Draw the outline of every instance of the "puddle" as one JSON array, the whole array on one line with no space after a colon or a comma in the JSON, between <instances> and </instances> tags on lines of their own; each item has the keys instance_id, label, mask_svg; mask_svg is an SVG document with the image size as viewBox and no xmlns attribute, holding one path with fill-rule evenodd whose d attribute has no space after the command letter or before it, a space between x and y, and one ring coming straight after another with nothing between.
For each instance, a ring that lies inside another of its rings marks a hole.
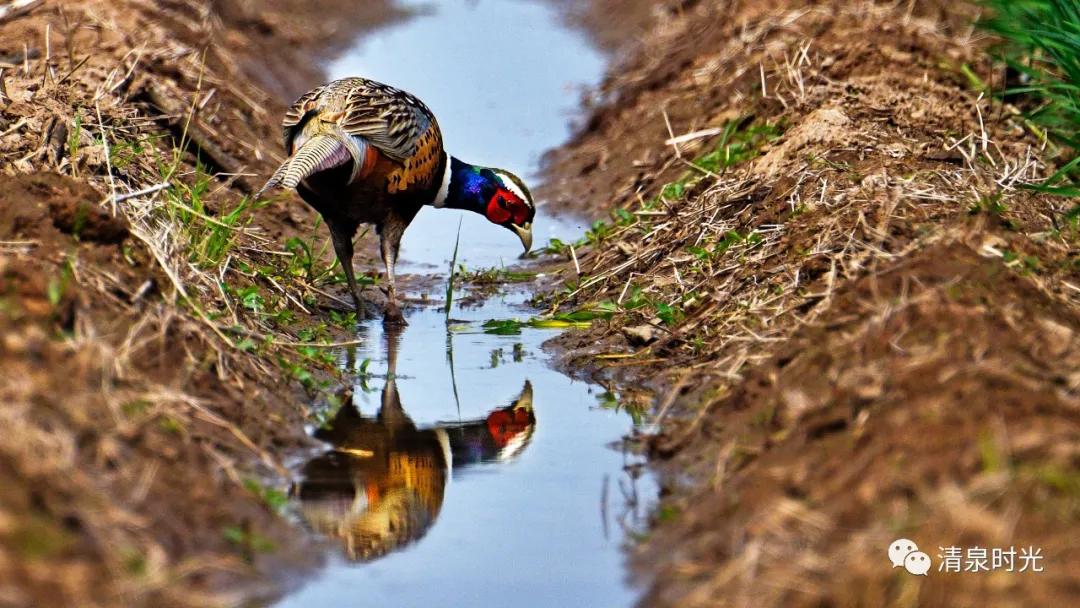
<instances>
[{"instance_id":1,"label":"puddle","mask_svg":"<svg viewBox=\"0 0 1080 608\"><path fill-rule=\"evenodd\" d=\"M357 328L362 345L340 353L340 365L356 378L353 402L323 414L329 425L313 432L333 448L302 465L292 494L296 512L305 525L338 547L325 569L276 605L280 608L395 606L631 606L638 596L628 581L623 550L629 531L640 530L657 490L640 461L617 446L634 424L628 414L610 409L603 388L573 380L553 370L540 346L555 333L526 327L520 335L491 335L482 330L484 320L532 317L525 292L514 290L466 308L455 306L449 326L440 307L407 310L408 328L388 335L377 320ZM450 152L472 162L496 164L528 176L535 173L540 153L565 141L582 86L598 82L605 61L581 34L567 29L554 7L543 2L520 0L467 2L448 0L421 4L402 3L420 15L366 37L362 44L330 67L332 77L360 74L418 93L438 114ZM452 249L459 216L463 216L460 261L472 269L516 262L516 237L475 215L427 208L405 234L400 272L443 272ZM535 228L538 245L553 237L571 241L585 232L585 222L547 216L540 207Z\"/></svg>"},{"instance_id":2,"label":"puddle","mask_svg":"<svg viewBox=\"0 0 1080 608\"><path fill-rule=\"evenodd\" d=\"M302 520L343 548L314 580L278 605L282 607L334 606L631 606L636 596L627 579L622 550L627 531L642 529L656 488L637 458L612 446L633 426L628 414L601 407L603 388L572 380L550 368L540 345L553 333L525 328L520 335L501 336L483 333L481 324L490 318L527 317L530 311L514 304L524 296L505 296L456 313L449 334L442 310L424 309L411 314L408 327L398 335L387 335L377 321L361 327L363 346L342 354L342 365L361 374L352 403L342 406L328 429L315 434L338 448L309 461L301 470L302 480L294 490Z\"/></svg>"},{"instance_id":3,"label":"puddle","mask_svg":"<svg viewBox=\"0 0 1080 608\"><path fill-rule=\"evenodd\" d=\"M365 36L359 45L327 68L332 78L360 75L397 86L418 95L437 115L448 152L466 161L506 168L534 183L541 155L569 138L571 121L580 111L581 90L600 81L605 68L605 58L582 33L567 28L554 3L533 0L440 1L399 3L417 16ZM520 251L520 243L512 233L494 226L477 214L455 210L424 208L404 235L399 273L443 271L450 255L460 217L462 221L462 250L458 259L470 267L511 265ZM546 215L541 205L534 226L534 243L542 248L553 236L569 242L581 237L588 222Z\"/></svg>"}]
</instances>

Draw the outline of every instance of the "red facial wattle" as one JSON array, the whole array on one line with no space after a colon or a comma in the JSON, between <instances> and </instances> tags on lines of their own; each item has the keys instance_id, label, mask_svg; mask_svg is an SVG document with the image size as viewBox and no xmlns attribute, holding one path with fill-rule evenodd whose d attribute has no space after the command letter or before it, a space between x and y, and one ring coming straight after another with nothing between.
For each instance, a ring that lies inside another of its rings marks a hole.
<instances>
[{"instance_id":1,"label":"red facial wattle","mask_svg":"<svg viewBox=\"0 0 1080 608\"><path fill-rule=\"evenodd\" d=\"M490 200L488 204L486 216L492 222L498 224L502 224L511 219L511 214L501 203L503 199L502 193L496 193Z\"/></svg>"},{"instance_id":2,"label":"red facial wattle","mask_svg":"<svg viewBox=\"0 0 1080 608\"><path fill-rule=\"evenodd\" d=\"M502 224L512 220L515 225L523 225L528 219L528 208L517 196L507 190L499 188L489 201L486 213L487 218L493 223Z\"/></svg>"}]
</instances>

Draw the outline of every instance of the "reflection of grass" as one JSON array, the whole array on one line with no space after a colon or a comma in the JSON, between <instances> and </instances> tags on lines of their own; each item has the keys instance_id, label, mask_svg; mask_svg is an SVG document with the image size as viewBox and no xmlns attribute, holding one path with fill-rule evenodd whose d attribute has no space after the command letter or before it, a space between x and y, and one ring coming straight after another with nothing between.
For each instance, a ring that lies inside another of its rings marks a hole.
<instances>
[{"instance_id":1,"label":"reflection of grass","mask_svg":"<svg viewBox=\"0 0 1080 608\"><path fill-rule=\"evenodd\" d=\"M642 403L634 401L622 400L613 392L607 391L598 396L598 402L601 408L611 410L618 412L624 412L629 415L634 425L639 426L645 422L648 407Z\"/></svg>"}]
</instances>

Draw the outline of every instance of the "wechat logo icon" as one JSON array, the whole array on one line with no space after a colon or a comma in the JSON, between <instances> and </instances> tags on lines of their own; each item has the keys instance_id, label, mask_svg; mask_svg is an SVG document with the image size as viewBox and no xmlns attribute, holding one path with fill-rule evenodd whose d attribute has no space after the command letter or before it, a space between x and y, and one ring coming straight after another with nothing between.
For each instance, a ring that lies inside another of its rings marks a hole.
<instances>
[{"instance_id":1,"label":"wechat logo icon","mask_svg":"<svg viewBox=\"0 0 1080 608\"><path fill-rule=\"evenodd\" d=\"M913 541L906 539L897 539L890 544L888 550L888 556L893 568L904 567L910 574L926 576L932 565L931 559L928 554L921 552Z\"/></svg>"}]
</instances>

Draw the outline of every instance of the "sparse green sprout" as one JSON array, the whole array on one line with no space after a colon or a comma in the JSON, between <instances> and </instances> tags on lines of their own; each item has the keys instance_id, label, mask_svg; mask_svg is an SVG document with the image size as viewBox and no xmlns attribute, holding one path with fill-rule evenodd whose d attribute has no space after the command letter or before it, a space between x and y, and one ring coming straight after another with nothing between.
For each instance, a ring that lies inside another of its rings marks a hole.
<instances>
[{"instance_id":1,"label":"sparse green sprout","mask_svg":"<svg viewBox=\"0 0 1080 608\"><path fill-rule=\"evenodd\" d=\"M689 173L682 179L676 182L666 184L661 190L660 197L668 201L680 200L685 192L687 187L687 182L691 176Z\"/></svg>"},{"instance_id":2,"label":"sparse green sprout","mask_svg":"<svg viewBox=\"0 0 1080 608\"><path fill-rule=\"evenodd\" d=\"M76 160L82 135L83 115L81 109L76 115L72 123L72 126L69 132L67 143L67 155L71 162L72 169L75 175L78 176L78 168Z\"/></svg>"},{"instance_id":3,"label":"sparse green sprout","mask_svg":"<svg viewBox=\"0 0 1080 608\"><path fill-rule=\"evenodd\" d=\"M595 246L601 243L610 236L613 230L611 225L601 220L598 220L593 223L591 228L586 233L583 244L587 243Z\"/></svg>"},{"instance_id":4,"label":"sparse green sprout","mask_svg":"<svg viewBox=\"0 0 1080 608\"><path fill-rule=\"evenodd\" d=\"M133 140L118 139L110 141L109 152L109 160L114 169L118 171L125 171L129 169L131 165L146 153L147 146L144 140ZM153 145L153 140L151 140L149 145Z\"/></svg>"},{"instance_id":5,"label":"sparse green sprout","mask_svg":"<svg viewBox=\"0 0 1080 608\"><path fill-rule=\"evenodd\" d=\"M634 225L637 221L637 216L636 216L624 208L617 208L612 213L617 225L622 227Z\"/></svg>"},{"instance_id":6,"label":"sparse green sprout","mask_svg":"<svg viewBox=\"0 0 1080 608\"><path fill-rule=\"evenodd\" d=\"M674 307L668 304L660 302L656 304L656 312L658 317L667 325L676 325L684 316L681 310Z\"/></svg>"},{"instance_id":7,"label":"sparse green sprout","mask_svg":"<svg viewBox=\"0 0 1080 608\"><path fill-rule=\"evenodd\" d=\"M178 420L170 416L166 415L159 419L158 425L161 430L171 434L178 435L182 434L184 427Z\"/></svg>"},{"instance_id":8,"label":"sparse green sprout","mask_svg":"<svg viewBox=\"0 0 1080 608\"><path fill-rule=\"evenodd\" d=\"M231 543L248 553L266 553L274 551L276 548L275 544L269 539L257 533L245 530L242 526L229 526L222 529L223 537Z\"/></svg>"},{"instance_id":9,"label":"sparse green sprout","mask_svg":"<svg viewBox=\"0 0 1080 608\"><path fill-rule=\"evenodd\" d=\"M357 323L357 317L355 311L341 312L335 310L331 310L329 315L332 323L336 326L346 329L350 329L355 327Z\"/></svg>"},{"instance_id":10,"label":"sparse green sprout","mask_svg":"<svg viewBox=\"0 0 1080 608\"><path fill-rule=\"evenodd\" d=\"M992 195L980 197L969 209L969 213L973 215L981 213L985 213L993 215L999 215L1007 211L1008 207L1002 201L1002 197L1001 193L996 193Z\"/></svg>"},{"instance_id":11,"label":"sparse green sprout","mask_svg":"<svg viewBox=\"0 0 1080 608\"><path fill-rule=\"evenodd\" d=\"M548 245L543 249L543 253L554 255L569 255L569 245L557 238L551 238Z\"/></svg>"},{"instance_id":12,"label":"sparse green sprout","mask_svg":"<svg viewBox=\"0 0 1080 608\"><path fill-rule=\"evenodd\" d=\"M119 552L124 570L137 577L141 577L146 575L148 568L147 557L135 547L124 547Z\"/></svg>"},{"instance_id":13,"label":"sparse green sprout","mask_svg":"<svg viewBox=\"0 0 1080 608\"><path fill-rule=\"evenodd\" d=\"M121 410L127 417L134 417L142 415L151 408L151 403L149 401L142 399L137 399L125 403L121 406Z\"/></svg>"},{"instance_id":14,"label":"sparse green sprout","mask_svg":"<svg viewBox=\"0 0 1080 608\"><path fill-rule=\"evenodd\" d=\"M763 147L779 138L783 132L783 125L776 123L751 124L740 130L741 120L727 122L719 143L713 151L694 161L694 165L703 170L712 173L719 173L728 168L744 163L760 155Z\"/></svg>"},{"instance_id":15,"label":"sparse green sprout","mask_svg":"<svg viewBox=\"0 0 1080 608\"><path fill-rule=\"evenodd\" d=\"M58 306L62 300L66 292L73 277L74 271L70 258L65 258L61 268L59 276L51 277L46 287L46 297L50 304L54 307Z\"/></svg>"},{"instance_id":16,"label":"sparse green sprout","mask_svg":"<svg viewBox=\"0 0 1080 608\"><path fill-rule=\"evenodd\" d=\"M646 421L647 408L640 403L633 401L628 401L620 399L614 392L606 391L597 397L599 407L617 412L624 412L631 418L632 422L635 426L640 426Z\"/></svg>"},{"instance_id":17,"label":"sparse green sprout","mask_svg":"<svg viewBox=\"0 0 1080 608\"><path fill-rule=\"evenodd\" d=\"M260 482L254 479L248 479L243 482L244 487L255 495L274 512L278 514L284 513L288 503L288 498L286 494L275 488L266 486Z\"/></svg>"},{"instance_id":18,"label":"sparse green sprout","mask_svg":"<svg viewBox=\"0 0 1080 608\"><path fill-rule=\"evenodd\" d=\"M265 302L259 288L253 285L234 290L234 293L244 308L256 314L261 313L265 308Z\"/></svg>"}]
</instances>

